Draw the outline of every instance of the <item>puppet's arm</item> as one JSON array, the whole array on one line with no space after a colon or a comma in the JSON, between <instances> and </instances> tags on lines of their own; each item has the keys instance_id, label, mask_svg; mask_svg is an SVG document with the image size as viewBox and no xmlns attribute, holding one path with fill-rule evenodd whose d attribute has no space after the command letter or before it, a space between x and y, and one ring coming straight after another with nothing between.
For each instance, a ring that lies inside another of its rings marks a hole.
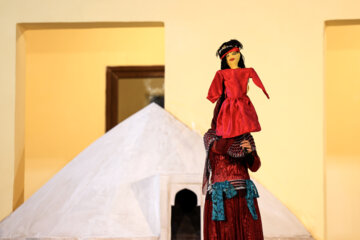
<instances>
[{"instance_id":1,"label":"puppet's arm","mask_svg":"<svg viewBox=\"0 0 360 240\"><path fill-rule=\"evenodd\" d=\"M265 88L256 72L253 68L249 68L251 69L250 76L248 77L252 78L252 79L255 84L256 85L263 90L264 93L267 97L269 100L269 96L265 89Z\"/></svg>"},{"instance_id":2,"label":"puppet's arm","mask_svg":"<svg viewBox=\"0 0 360 240\"><path fill-rule=\"evenodd\" d=\"M220 72L220 70L218 70L215 75L208 91L207 99L211 101L213 103L222 95L223 89L223 77Z\"/></svg>"}]
</instances>

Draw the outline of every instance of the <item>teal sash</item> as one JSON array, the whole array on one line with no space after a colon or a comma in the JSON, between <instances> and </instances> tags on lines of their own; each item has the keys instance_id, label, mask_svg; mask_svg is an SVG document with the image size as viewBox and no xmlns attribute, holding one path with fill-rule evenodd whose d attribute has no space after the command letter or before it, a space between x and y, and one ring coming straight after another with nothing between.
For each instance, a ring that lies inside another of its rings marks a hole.
<instances>
[{"instance_id":1,"label":"teal sash","mask_svg":"<svg viewBox=\"0 0 360 240\"><path fill-rule=\"evenodd\" d=\"M254 202L253 198L258 198L259 196L257 189L255 185L252 181L251 179L246 179L247 194L246 195L247 204L251 214L252 214L253 218L253 219L257 220L258 218L254 204Z\"/></svg>"},{"instance_id":2,"label":"teal sash","mask_svg":"<svg viewBox=\"0 0 360 240\"><path fill-rule=\"evenodd\" d=\"M229 181L226 180L222 182L217 182L212 185L212 220L217 221L225 220L224 206L223 197L223 193L224 191L227 199L231 198L235 196L237 192L233 186ZM251 179L245 179L246 183L247 193L246 195L247 205L252 215L253 219L257 220L258 218L254 204L253 198L259 198L258 192L255 185Z\"/></svg>"}]
</instances>

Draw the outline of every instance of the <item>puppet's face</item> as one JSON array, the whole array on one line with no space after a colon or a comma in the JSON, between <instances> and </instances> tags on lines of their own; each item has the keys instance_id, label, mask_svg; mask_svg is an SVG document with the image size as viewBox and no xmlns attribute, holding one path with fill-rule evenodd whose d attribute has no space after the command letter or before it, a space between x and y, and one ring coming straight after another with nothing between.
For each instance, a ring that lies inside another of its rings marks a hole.
<instances>
[{"instance_id":1,"label":"puppet's face","mask_svg":"<svg viewBox=\"0 0 360 240\"><path fill-rule=\"evenodd\" d=\"M232 68L238 68L238 63L240 59L240 52L238 51L235 51L228 53L226 56L227 61L228 65Z\"/></svg>"}]
</instances>

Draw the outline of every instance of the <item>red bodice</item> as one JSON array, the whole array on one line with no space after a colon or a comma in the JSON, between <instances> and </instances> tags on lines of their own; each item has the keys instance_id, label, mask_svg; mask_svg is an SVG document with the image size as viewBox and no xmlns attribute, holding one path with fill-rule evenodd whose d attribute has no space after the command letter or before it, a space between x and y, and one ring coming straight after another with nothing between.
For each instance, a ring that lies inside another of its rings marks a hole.
<instances>
[{"instance_id":1,"label":"red bodice","mask_svg":"<svg viewBox=\"0 0 360 240\"><path fill-rule=\"evenodd\" d=\"M245 157L236 158L232 157L227 154L216 154L212 148L209 152L209 159L211 171L211 183L220 182L227 180L246 179L250 179L248 171L248 167L252 172L256 172L260 168L261 164L261 161L256 151L257 150L250 152L254 160L249 167L249 163Z\"/></svg>"},{"instance_id":2,"label":"red bodice","mask_svg":"<svg viewBox=\"0 0 360 240\"><path fill-rule=\"evenodd\" d=\"M244 158L232 158L228 155L216 154L212 152L214 151L210 151L209 154L210 165L212 170L211 183L220 182L222 182L226 180L245 179L250 179L249 174L247 169L247 165Z\"/></svg>"}]
</instances>

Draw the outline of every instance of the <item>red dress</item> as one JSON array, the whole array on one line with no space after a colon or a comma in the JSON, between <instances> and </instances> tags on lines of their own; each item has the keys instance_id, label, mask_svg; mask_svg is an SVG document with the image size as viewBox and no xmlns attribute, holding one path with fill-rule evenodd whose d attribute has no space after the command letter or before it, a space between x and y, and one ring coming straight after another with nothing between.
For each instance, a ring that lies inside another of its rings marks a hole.
<instances>
[{"instance_id":1,"label":"red dress","mask_svg":"<svg viewBox=\"0 0 360 240\"><path fill-rule=\"evenodd\" d=\"M225 91L225 98L218 115L216 127L216 135L221 136L224 138L230 138L249 132L259 132L261 129L255 109L250 99L246 94L248 81L250 77L256 85L263 90L264 94L269 98L269 97L259 77L253 68L238 68L236 69L225 69L217 71L209 89L207 98L213 103L222 95L223 91Z\"/></svg>"}]
</instances>

